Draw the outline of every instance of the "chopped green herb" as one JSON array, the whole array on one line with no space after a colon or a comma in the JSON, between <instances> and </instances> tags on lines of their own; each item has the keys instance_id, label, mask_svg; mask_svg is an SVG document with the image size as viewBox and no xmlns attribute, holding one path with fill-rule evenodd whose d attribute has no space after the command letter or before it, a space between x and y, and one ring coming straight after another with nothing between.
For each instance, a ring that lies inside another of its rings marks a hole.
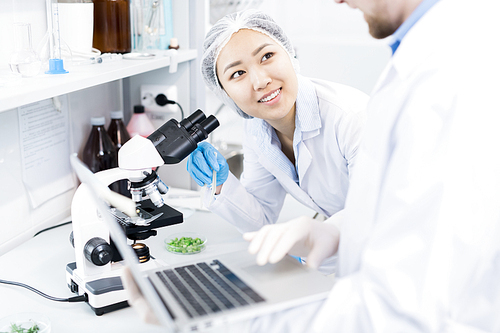
<instances>
[{"instance_id":1,"label":"chopped green herb","mask_svg":"<svg viewBox=\"0 0 500 333\"><path fill-rule=\"evenodd\" d=\"M167 248L170 252L185 253L196 253L201 251L204 247L203 241L199 238L185 237L177 238L177 237L167 242Z\"/></svg>"},{"instance_id":2,"label":"chopped green herb","mask_svg":"<svg viewBox=\"0 0 500 333\"><path fill-rule=\"evenodd\" d=\"M10 332L1 332L4 333L36 333L40 331L40 329L39 327L35 322L34 325L27 329L28 328L24 328L20 325L17 325L13 323L12 323L10 328Z\"/></svg>"}]
</instances>

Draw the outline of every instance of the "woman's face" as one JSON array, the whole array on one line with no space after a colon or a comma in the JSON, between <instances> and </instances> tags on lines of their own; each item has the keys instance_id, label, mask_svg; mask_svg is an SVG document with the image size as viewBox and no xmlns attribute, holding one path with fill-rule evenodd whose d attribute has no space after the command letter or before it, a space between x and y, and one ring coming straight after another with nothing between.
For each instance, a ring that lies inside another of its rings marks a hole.
<instances>
[{"instance_id":1,"label":"woman's face","mask_svg":"<svg viewBox=\"0 0 500 333\"><path fill-rule=\"evenodd\" d=\"M282 120L294 109L298 88L297 76L287 52L277 43L265 34L249 29L242 29L235 33L221 51L217 60L216 67L218 78L224 89L229 96L238 106L242 110L249 115L266 120L270 122Z\"/></svg>"}]
</instances>

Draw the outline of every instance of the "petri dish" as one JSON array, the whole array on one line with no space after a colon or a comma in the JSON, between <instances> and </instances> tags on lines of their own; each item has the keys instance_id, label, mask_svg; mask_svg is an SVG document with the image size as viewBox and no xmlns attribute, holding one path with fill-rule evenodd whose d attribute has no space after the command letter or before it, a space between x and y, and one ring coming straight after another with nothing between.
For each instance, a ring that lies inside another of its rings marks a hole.
<instances>
[{"instance_id":1,"label":"petri dish","mask_svg":"<svg viewBox=\"0 0 500 333\"><path fill-rule=\"evenodd\" d=\"M38 333L51 333L51 323L48 317L43 314L39 313L31 312L26 312L24 313L18 313L7 316L0 319L0 332L12 333L34 331ZM38 327L38 330L34 329L34 328Z\"/></svg>"},{"instance_id":2,"label":"petri dish","mask_svg":"<svg viewBox=\"0 0 500 333\"><path fill-rule=\"evenodd\" d=\"M202 252L206 247L207 243L207 239L205 236L195 232L180 232L182 233L172 234L164 240L167 251L171 252L175 254L186 255L196 254Z\"/></svg>"}]
</instances>

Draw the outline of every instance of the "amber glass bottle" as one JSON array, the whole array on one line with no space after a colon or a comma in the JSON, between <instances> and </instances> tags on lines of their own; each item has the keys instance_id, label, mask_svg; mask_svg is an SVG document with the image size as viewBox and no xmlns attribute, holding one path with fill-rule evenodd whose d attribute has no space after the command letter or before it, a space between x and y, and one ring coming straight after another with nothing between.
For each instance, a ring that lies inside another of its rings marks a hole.
<instances>
[{"instance_id":1,"label":"amber glass bottle","mask_svg":"<svg viewBox=\"0 0 500 333\"><path fill-rule=\"evenodd\" d=\"M89 168L94 173L104 170L117 167L118 166L117 159L117 151L115 146L104 127L105 123L105 117L93 117L91 120L92 128L87 142L84 148L82 160ZM118 184L109 188L116 191L118 190Z\"/></svg>"},{"instance_id":2,"label":"amber glass bottle","mask_svg":"<svg viewBox=\"0 0 500 333\"><path fill-rule=\"evenodd\" d=\"M94 6L94 24L93 47L98 49L103 53L127 53L131 51L130 10L130 4L129 0L93 0Z\"/></svg>"},{"instance_id":3,"label":"amber glass bottle","mask_svg":"<svg viewBox=\"0 0 500 333\"><path fill-rule=\"evenodd\" d=\"M118 150L120 149L122 145L130 139L130 136L127 130L123 121L123 111L112 111L110 113L111 121L107 131L111 139L115 145Z\"/></svg>"},{"instance_id":4,"label":"amber glass bottle","mask_svg":"<svg viewBox=\"0 0 500 333\"><path fill-rule=\"evenodd\" d=\"M107 131L111 139L115 145L118 152L124 143L125 143L131 138L127 130L123 121L123 111L113 111L110 113L111 121ZM128 180L119 180L118 183L118 192L123 195L131 197L130 191L128 189Z\"/></svg>"}]
</instances>

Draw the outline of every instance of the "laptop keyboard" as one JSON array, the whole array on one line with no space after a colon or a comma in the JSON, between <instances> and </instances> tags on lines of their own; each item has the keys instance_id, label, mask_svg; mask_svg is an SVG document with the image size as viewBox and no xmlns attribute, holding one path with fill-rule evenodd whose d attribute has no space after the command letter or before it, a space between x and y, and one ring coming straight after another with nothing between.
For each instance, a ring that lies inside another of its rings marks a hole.
<instances>
[{"instance_id":1,"label":"laptop keyboard","mask_svg":"<svg viewBox=\"0 0 500 333\"><path fill-rule=\"evenodd\" d=\"M203 316L211 313L215 313L227 309L231 309L264 301L265 300L240 279L218 260L214 260L210 263L201 263L160 271L156 273L184 310L189 317Z\"/></svg>"}]
</instances>

